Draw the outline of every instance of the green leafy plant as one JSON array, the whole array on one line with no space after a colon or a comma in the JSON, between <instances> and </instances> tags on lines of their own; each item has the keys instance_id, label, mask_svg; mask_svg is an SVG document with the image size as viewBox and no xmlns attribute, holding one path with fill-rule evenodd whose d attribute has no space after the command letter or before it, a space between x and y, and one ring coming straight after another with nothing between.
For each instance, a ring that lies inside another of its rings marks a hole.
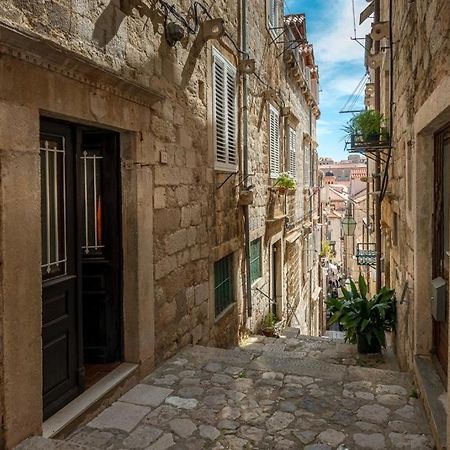
<instances>
[{"instance_id":1,"label":"green leafy plant","mask_svg":"<svg viewBox=\"0 0 450 450\"><path fill-rule=\"evenodd\" d=\"M319 255L319 257L324 258L328 258L326 259L332 260L333 256L334 256L332 247L328 241L324 241L322 244L322 249Z\"/></svg>"},{"instance_id":2,"label":"green leafy plant","mask_svg":"<svg viewBox=\"0 0 450 450\"><path fill-rule=\"evenodd\" d=\"M264 318L261 325L261 329L262 333L266 336L273 337L277 335L276 330L277 319L275 315L272 313L268 313Z\"/></svg>"},{"instance_id":3,"label":"green leafy plant","mask_svg":"<svg viewBox=\"0 0 450 450\"><path fill-rule=\"evenodd\" d=\"M384 141L389 137L386 131L384 131L385 120L382 114L374 110L366 110L352 117L343 129L351 138L355 140L355 143L366 143Z\"/></svg>"},{"instance_id":4,"label":"green leafy plant","mask_svg":"<svg viewBox=\"0 0 450 450\"><path fill-rule=\"evenodd\" d=\"M276 316L272 313L268 313L264 318L262 325L264 329L274 328L277 321Z\"/></svg>"},{"instance_id":5,"label":"green leafy plant","mask_svg":"<svg viewBox=\"0 0 450 450\"><path fill-rule=\"evenodd\" d=\"M290 190L294 190L296 187L296 180L288 173L280 173L274 185L274 187L281 189Z\"/></svg>"},{"instance_id":6,"label":"green leafy plant","mask_svg":"<svg viewBox=\"0 0 450 450\"><path fill-rule=\"evenodd\" d=\"M396 322L396 303L394 290L390 290L384 287L370 299L367 298L368 289L364 277L360 274L357 287L353 280L350 280L350 291L341 286L343 297L338 299L331 298L327 302L328 309L331 314L330 325L339 323L344 327L345 341L358 344L358 350L362 353L368 353L380 351L381 347L386 347L385 332L394 330Z\"/></svg>"}]
</instances>

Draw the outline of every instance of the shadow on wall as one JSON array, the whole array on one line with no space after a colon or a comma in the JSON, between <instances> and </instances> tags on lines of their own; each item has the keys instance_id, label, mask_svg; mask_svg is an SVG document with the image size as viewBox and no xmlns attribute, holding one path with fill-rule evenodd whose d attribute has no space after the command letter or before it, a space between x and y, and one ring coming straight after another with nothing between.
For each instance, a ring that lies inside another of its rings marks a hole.
<instances>
[{"instance_id":1,"label":"shadow on wall","mask_svg":"<svg viewBox=\"0 0 450 450\"><path fill-rule=\"evenodd\" d=\"M125 19L126 15L120 8L120 0L111 0L105 9L98 18L94 26L93 39L100 47L105 47L114 37L117 33L123 20Z\"/></svg>"},{"instance_id":2,"label":"shadow on wall","mask_svg":"<svg viewBox=\"0 0 450 450\"><path fill-rule=\"evenodd\" d=\"M101 48L105 48L108 43L116 36L124 19L133 12L133 2L126 0L111 0L107 6L103 11L95 23L92 38ZM162 27L164 26L165 18L161 11L157 9L146 9L143 13L151 23L154 35L161 36L161 40L160 45L157 51L165 66L166 72L172 66L176 66L176 50L171 48L167 43L161 32ZM175 67L173 67L172 74L168 74L172 82L176 82L182 89L186 88L190 81L195 69L197 61L206 42L202 38L201 33L197 33L193 41L181 73L181 79L177 80ZM180 45L186 50L189 45L190 35L188 34L181 40ZM141 68L144 72L150 65L145 63ZM148 22L146 22L142 31L146 28ZM143 34L143 40L147 37Z\"/></svg>"}]
</instances>

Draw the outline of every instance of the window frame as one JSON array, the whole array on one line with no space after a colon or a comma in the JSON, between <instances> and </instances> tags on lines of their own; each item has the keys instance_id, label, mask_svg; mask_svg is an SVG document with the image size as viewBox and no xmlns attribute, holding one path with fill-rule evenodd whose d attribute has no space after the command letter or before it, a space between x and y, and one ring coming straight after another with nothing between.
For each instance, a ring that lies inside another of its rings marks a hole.
<instances>
[{"instance_id":1,"label":"window frame","mask_svg":"<svg viewBox=\"0 0 450 450\"><path fill-rule=\"evenodd\" d=\"M276 108L271 104L269 104L268 125L269 130L268 131L269 155L269 166L270 178L274 179L278 177L280 173L281 164L280 157L280 114L277 108ZM277 158L277 166L275 172L273 161ZM271 129L273 124L276 124L276 130ZM276 139L272 140L273 134L276 134ZM273 155L273 151L277 151L277 155ZM276 144L276 148L274 148L272 144ZM271 120L274 115L275 119Z\"/></svg>"},{"instance_id":2,"label":"window frame","mask_svg":"<svg viewBox=\"0 0 450 450\"><path fill-rule=\"evenodd\" d=\"M263 238L259 237L257 238L252 240L250 243L250 284L253 285L259 280L262 278L262 239ZM256 242L257 242L257 246L259 250L259 253L257 257L252 256L252 245ZM258 276L254 278L253 279L253 275L252 264L256 262L257 261L258 263Z\"/></svg>"},{"instance_id":3,"label":"window frame","mask_svg":"<svg viewBox=\"0 0 450 450\"><path fill-rule=\"evenodd\" d=\"M214 169L219 171L232 172L237 172L239 158L238 151L238 132L237 89L237 70L235 66L221 54L217 48L212 47L212 62L211 66L212 84L212 127L213 137ZM224 98L223 103L224 115L225 155L225 161L218 161L217 130L217 104L216 81L216 68L219 63L223 66L224 74L224 90L223 94ZM232 103L234 110L232 117L233 121L234 145L234 156L230 154L230 118L228 114L228 109L230 105L229 101L229 87L231 83L228 76L232 78L234 96Z\"/></svg>"},{"instance_id":4,"label":"window frame","mask_svg":"<svg viewBox=\"0 0 450 450\"><path fill-rule=\"evenodd\" d=\"M234 253L230 253L225 256L214 262L213 267L213 275L214 281L213 285L214 293L214 319L216 320L220 318L231 306L235 304L234 291L234 275L233 271L234 263ZM218 289L226 283L229 284L228 288L228 292L229 298L227 303L223 305L223 299L219 310L218 305ZM219 284L217 282L217 270L218 272L217 265L225 261L228 260L228 272L227 277L221 280Z\"/></svg>"}]
</instances>

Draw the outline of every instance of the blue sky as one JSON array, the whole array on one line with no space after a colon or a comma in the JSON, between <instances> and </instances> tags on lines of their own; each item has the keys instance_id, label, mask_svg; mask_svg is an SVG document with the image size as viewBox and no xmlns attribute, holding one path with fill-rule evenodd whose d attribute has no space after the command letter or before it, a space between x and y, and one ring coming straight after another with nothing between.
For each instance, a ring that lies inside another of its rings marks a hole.
<instances>
[{"instance_id":1,"label":"blue sky","mask_svg":"<svg viewBox=\"0 0 450 450\"><path fill-rule=\"evenodd\" d=\"M321 117L318 123L318 132L319 152L320 156L328 156L338 159L346 159L348 155L344 150L344 133L341 129L352 115L338 113L345 104L365 73L364 62L364 49L357 43L349 38L354 35L353 26L352 0L286 0L285 14L294 13L306 13L306 19L308 39L314 46L316 62L319 66L320 82L320 103ZM355 0L355 5L357 32L357 37L364 37L369 31L370 26L369 19L359 28L359 14L368 4L366 0ZM363 109L363 101L361 97L354 109Z\"/></svg>"}]
</instances>

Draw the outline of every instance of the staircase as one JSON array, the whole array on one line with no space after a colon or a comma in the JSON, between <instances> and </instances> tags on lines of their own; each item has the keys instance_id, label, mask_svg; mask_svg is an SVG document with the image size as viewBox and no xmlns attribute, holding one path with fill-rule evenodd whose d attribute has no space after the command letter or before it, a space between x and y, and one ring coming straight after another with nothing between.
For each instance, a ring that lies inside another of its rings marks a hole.
<instances>
[{"instance_id":1,"label":"staircase","mask_svg":"<svg viewBox=\"0 0 450 450\"><path fill-rule=\"evenodd\" d=\"M161 366L93 420L70 435L63 441L34 438L24 442L17 449L23 450L134 449L160 450L169 449L302 449L306 450L385 449L433 449L433 444L421 404L408 375L399 371L393 356L381 357L359 357L354 347L339 340L298 336L297 329L286 329L280 339L252 336L238 347L228 350L195 346L187 348Z\"/></svg>"}]
</instances>

